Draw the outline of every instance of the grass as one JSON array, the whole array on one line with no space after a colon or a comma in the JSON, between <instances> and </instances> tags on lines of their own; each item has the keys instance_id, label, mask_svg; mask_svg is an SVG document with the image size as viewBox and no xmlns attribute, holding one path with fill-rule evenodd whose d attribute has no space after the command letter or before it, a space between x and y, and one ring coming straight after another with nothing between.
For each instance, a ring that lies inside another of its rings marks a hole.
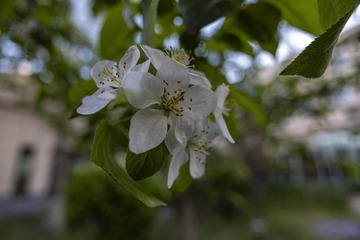
<instances>
[{"instance_id":1,"label":"grass","mask_svg":"<svg viewBox=\"0 0 360 240\"><path fill-rule=\"evenodd\" d=\"M326 239L314 233L314 228L318 224L325 223L336 220L337 221L347 220L355 223L359 223L359 217L350 211L348 207L349 192L346 188L326 187L319 187L318 186L305 188L285 188L272 189L267 192L267 197L266 216L269 231L266 239L287 240L312 240L329 239L327 235Z\"/></svg>"},{"instance_id":2,"label":"grass","mask_svg":"<svg viewBox=\"0 0 360 240\"><path fill-rule=\"evenodd\" d=\"M262 193L261 201L253 202L250 199L246 212L239 212L239 215L231 218L217 214L211 214L207 216L198 216L198 240L232 240L236 239L245 240L343 240L349 240L353 238L347 236L342 237L327 235L321 236L315 234L314 227L318 224L334 221L345 221L360 225L360 220L359 216L349 210L347 204L351 192L347 188L324 187L309 187L305 188L287 187L266 188ZM2 240L26 240L30 239L39 240L62 240L93 239L91 229L85 229L74 232L66 232L55 234L45 228L44 219L40 216L28 216L21 218L12 218L4 220L0 220L0 234ZM182 223L179 217L179 212L175 212L172 219L164 218L156 221L154 232L148 240L163 239L167 239L171 240L184 239L180 235ZM263 233L254 233L250 229L253 224L259 228L263 228Z\"/></svg>"}]
</instances>

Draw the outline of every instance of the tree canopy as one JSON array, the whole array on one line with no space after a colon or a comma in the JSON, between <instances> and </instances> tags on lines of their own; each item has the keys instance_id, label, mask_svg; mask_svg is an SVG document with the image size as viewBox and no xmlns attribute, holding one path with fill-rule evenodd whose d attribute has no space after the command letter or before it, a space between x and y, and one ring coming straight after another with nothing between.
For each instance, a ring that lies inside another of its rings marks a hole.
<instances>
[{"instance_id":1,"label":"tree canopy","mask_svg":"<svg viewBox=\"0 0 360 240\"><path fill-rule=\"evenodd\" d=\"M179 55L186 58L181 60L192 75L197 74L197 79L206 78L215 90L224 83L229 86L228 105L231 110L223 117L230 133L235 139L247 128L266 133L267 127L287 113L282 111L278 119L268 113L274 105L269 105L260 93L267 90L258 88L253 91L254 85L240 77L241 82L230 84L226 78L226 64L232 61L230 53L239 53L249 55L254 60L263 50L274 55L278 49L280 37L279 29L281 25L287 24L316 36L315 40L288 65L282 70L281 75L301 76L296 77L297 81L308 81L303 78L319 78L324 74L343 28L359 4L360 0L305 0L301 1L279 0L261 0L255 1L233 0L146 0L140 1L92 0L92 14L103 17L104 21L98 37L97 46L93 46L82 31L77 28L73 20L69 17L71 12L71 2L67 0L34 0L28 1L6 0L1 3L0 14L0 40L1 46L0 65L1 71L12 72L27 64L31 66L31 76L39 87L34 106L41 112L50 117L59 128L66 130L68 119L63 116L75 117L79 115L76 110L84 101L86 96L93 94L98 88L103 91L114 90L113 86L106 88L99 87L102 81L89 81L90 69L100 58L121 63L124 55L131 45L146 46L162 50L166 48L164 55L179 61ZM136 154L128 149L132 133L131 120L135 113L135 97L130 93L133 86L125 81L125 95L120 91L106 102L106 107L87 118L93 127L101 120L95 132L91 153L91 160L111 176L122 187L147 205L154 207L165 203L143 186L141 179L148 178L169 165L170 157L178 154L163 143L147 151ZM138 58L145 64L148 58L152 65L141 75L153 79L152 74L167 74L166 69L156 66L156 60L165 64L156 52L147 51L145 47L137 47L141 52ZM183 110L174 106L182 101L186 90L169 102L162 97L159 105L153 106L152 110L161 108L166 116L173 113L182 114ZM173 191L186 188L190 184L188 171L180 170L180 177L174 184ZM55 101L62 104L63 112L55 115L49 112L45 106L47 101ZM115 152L120 149L126 151L126 170L119 166L114 157ZM214 20L218 22L208 35L204 31ZM289 109L302 103L303 99L299 97L291 107L285 106ZM79 137L85 140L94 129L90 127L90 131ZM210 117L210 121L220 121L215 113ZM248 73L252 74L257 70L254 63ZM187 91L197 84L191 81ZM173 126L171 121L164 126ZM209 112L215 111L215 104ZM199 73L192 70L202 71L205 75ZM175 69L183 69L170 64ZM106 73L100 70L99 76ZM102 70L109 69L107 65Z\"/></svg>"}]
</instances>

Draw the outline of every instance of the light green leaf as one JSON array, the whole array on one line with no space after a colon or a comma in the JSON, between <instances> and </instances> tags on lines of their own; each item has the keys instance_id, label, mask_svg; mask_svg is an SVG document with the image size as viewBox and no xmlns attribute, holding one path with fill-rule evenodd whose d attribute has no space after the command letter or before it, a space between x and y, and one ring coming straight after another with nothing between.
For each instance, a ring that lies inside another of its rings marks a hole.
<instances>
[{"instance_id":1,"label":"light green leaf","mask_svg":"<svg viewBox=\"0 0 360 240\"><path fill-rule=\"evenodd\" d=\"M259 0L262 2L266 2L271 4L280 9L282 13L283 18L290 24L298 28L315 35L319 35L322 33L318 17L317 4L316 0L297 0L299 1L291 0Z\"/></svg>"},{"instance_id":2,"label":"light green leaf","mask_svg":"<svg viewBox=\"0 0 360 240\"><path fill-rule=\"evenodd\" d=\"M92 148L91 157L92 162L101 168L118 183L120 187L124 190L128 192L148 206L150 207L154 207L166 205L165 203L148 192L141 186L130 177L123 168L118 165L115 159L113 154L110 149L111 135L111 128L105 120L101 121L96 130Z\"/></svg>"},{"instance_id":3,"label":"light green leaf","mask_svg":"<svg viewBox=\"0 0 360 240\"><path fill-rule=\"evenodd\" d=\"M136 180L140 180L151 176L160 170L163 165L169 158L169 153L166 147L161 144L159 146L144 153L140 154L135 154L128 150L126 156L126 169L128 173L132 178Z\"/></svg>"},{"instance_id":4,"label":"light green leaf","mask_svg":"<svg viewBox=\"0 0 360 240\"><path fill-rule=\"evenodd\" d=\"M227 14L232 12L234 8L230 0L195 0L197 1L191 0L180 0L179 2L180 10L184 19L186 27L189 32L196 32L206 25L216 20L221 17L226 16Z\"/></svg>"},{"instance_id":5,"label":"light green leaf","mask_svg":"<svg viewBox=\"0 0 360 240\"><path fill-rule=\"evenodd\" d=\"M341 18L351 11L358 5L360 1L358 0L317 0L318 4L319 19L320 21L321 26L324 31L340 20Z\"/></svg>"},{"instance_id":6,"label":"light green leaf","mask_svg":"<svg viewBox=\"0 0 360 240\"><path fill-rule=\"evenodd\" d=\"M334 25L323 34L318 37L289 65L279 74L282 75L297 75L302 76L308 78L315 78L319 77L324 73L331 58L333 50L335 46L339 36L347 21L351 15L352 11L346 15L342 18Z\"/></svg>"},{"instance_id":7,"label":"light green leaf","mask_svg":"<svg viewBox=\"0 0 360 240\"><path fill-rule=\"evenodd\" d=\"M266 114L259 104L256 100L252 98L242 91L238 89L233 86L230 86L230 91L229 98L234 100L239 107L245 109L253 115L259 125L262 129L265 129L268 123L268 118Z\"/></svg>"}]
</instances>

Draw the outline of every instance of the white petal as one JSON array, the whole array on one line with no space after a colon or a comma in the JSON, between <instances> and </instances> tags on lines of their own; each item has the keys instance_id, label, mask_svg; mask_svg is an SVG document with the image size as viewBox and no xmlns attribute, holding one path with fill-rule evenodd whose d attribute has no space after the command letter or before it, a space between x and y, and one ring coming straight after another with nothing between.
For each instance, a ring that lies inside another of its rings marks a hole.
<instances>
[{"instance_id":1,"label":"white petal","mask_svg":"<svg viewBox=\"0 0 360 240\"><path fill-rule=\"evenodd\" d=\"M132 68L131 71L134 71L147 72L149 68L150 64L150 60L148 60L143 63L137 65Z\"/></svg>"},{"instance_id":2,"label":"white petal","mask_svg":"<svg viewBox=\"0 0 360 240\"><path fill-rule=\"evenodd\" d=\"M98 88L111 87L120 87L120 78L118 69L117 64L116 62L107 60L103 60L96 63L91 70L91 74Z\"/></svg>"},{"instance_id":3,"label":"white petal","mask_svg":"<svg viewBox=\"0 0 360 240\"><path fill-rule=\"evenodd\" d=\"M145 152L159 145L165 138L167 131L167 118L160 111L153 109L148 109L144 110L140 110L134 114L130 122L129 137L130 138L129 147L131 151L137 154Z\"/></svg>"},{"instance_id":4,"label":"white petal","mask_svg":"<svg viewBox=\"0 0 360 240\"><path fill-rule=\"evenodd\" d=\"M172 188L171 187L176 179L179 175L180 169L183 164L188 160L188 156L186 152L186 148L182 146L180 146L174 150L172 158L170 163L168 175L168 180L167 182L168 188Z\"/></svg>"},{"instance_id":5,"label":"white petal","mask_svg":"<svg viewBox=\"0 0 360 240\"><path fill-rule=\"evenodd\" d=\"M140 56L140 52L136 46L131 46L127 51L122 59L120 60L119 65L119 69L121 73L121 78L132 68L135 66Z\"/></svg>"},{"instance_id":6,"label":"white petal","mask_svg":"<svg viewBox=\"0 0 360 240\"><path fill-rule=\"evenodd\" d=\"M141 45L141 47L147 57L149 58L155 69L158 69L162 63L166 61L170 57L166 56L164 52L157 49L152 48L146 45Z\"/></svg>"},{"instance_id":7,"label":"white petal","mask_svg":"<svg viewBox=\"0 0 360 240\"><path fill-rule=\"evenodd\" d=\"M214 122L209 125L203 126L202 128L198 128L197 135L196 133L197 137L195 139L196 142L200 143L199 145L201 145L201 142L204 143L211 143L216 137L220 136L221 131L217 123Z\"/></svg>"},{"instance_id":8,"label":"white petal","mask_svg":"<svg viewBox=\"0 0 360 240\"><path fill-rule=\"evenodd\" d=\"M134 72L130 71L126 76L123 83L123 88L125 92L127 99L131 105L137 108L142 109L146 108L152 105L160 102L160 98L162 95L164 90L162 82L159 79L147 72Z\"/></svg>"},{"instance_id":9,"label":"white petal","mask_svg":"<svg viewBox=\"0 0 360 240\"><path fill-rule=\"evenodd\" d=\"M228 129L225 121L224 120L222 113L218 111L214 111L214 113L215 119L221 131L223 136L227 139L228 139L229 142L234 143L236 143L235 142L230 133Z\"/></svg>"},{"instance_id":10,"label":"white petal","mask_svg":"<svg viewBox=\"0 0 360 240\"><path fill-rule=\"evenodd\" d=\"M179 104L179 106L183 106L184 112L184 116L186 115L188 117L195 120L200 120L206 118L215 108L217 103L217 99L214 93L209 89L200 85L196 85L189 88L186 92L184 96L184 101Z\"/></svg>"},{"instance_id":11,"label":"white petal","mask_svg":"<svg viewBox=\"0 0 360 240\"><path fill-rule=\"evenodd\" d=\"M111 100L116 98L118 93L119 89L114 89L111 88L107 89L100 89L95 92L92 96L95 96L102 99L107 99Z\"/></svg>"},{"instance_id":12,"label":"white petal","mask_svg":"<svg viewBox=\"0 0 360 240\"><path fill-rule=\"evenodd\" d=\"M205 167L206 155L196 151L190 149L190 175L194 178L198 178L202 177L205 171Z\"/></svg>"},{"instance_id":13,"label":"white petal","mask_svg":"<svg viewBox=\"0 0 360 240\"><path fill-rule=\"evenodd\" d=\"M107 99L101 98L94 96L87 96L82 99L82 105L77 108L77 112L80 114L87 115L95 113L99 111L107 105L111 100L112 99Z\"/></svg>"},{"instance_id":14,"label":"white petal","mask_svg":"<svg viewBox=\"0 0 360 240\"><path fill-rule=\"evenodd\" d=\"M165 141L166 146L170 153L174 153L173 152L180 144L178 140L176 139L175 134L175 125L171 125L169 130L166 136ZM168 121L169 123L169 118Z\"/></svg>"},{"instance_id":15,"label":"white petal","mask_svg":"<svg viewBox=\"0 0 360 240\"><path fill-rule=\"evenodd\" d=\"M190 119L185 116L181 117L178 117L175 122L175 136L179 143L185 146L186 146L187 142L194 133L195 122L191 119Z\"/></svg>"},{"instance_id":16,"label":"white petal","mask_svg":"<svg viewBox=\"0 0 360 240\"><path fill-rule=\"evenodd\" d=\"M167 61L163 62L163 63L159 68L156 75L160 80L165 81L166 81L166 86L165 86L168 92L173 95L174 91L178 91L179 89L184 90L185 90L189 87L190 81L189 75L188 73L188 69L181 64L172 59L169 58Z\"/></svg>"},{"instance_id":17,"label":"white petal","mask_svg":"<svg viewBox=\"0 0 360 240\"><path fill-rule=\"evenodd\" d=\"M218 100L217 107L221 109L223 109L225 100L229 93L229 87L224 84L222 84L218 86L215 92L216 96Z\"/></svg>"},{"instance_id":18,"label":"white petal","mask_svg":"<svg viewBox=\"0 0 360 240\"><path fill-rule=\"evenodd\" d=\"M201 72L191 69L189 69L190 81L191 84L196 85L201 85L208 88L211 88L211 84L204 74Z\"/></svg>"}]
</instances>

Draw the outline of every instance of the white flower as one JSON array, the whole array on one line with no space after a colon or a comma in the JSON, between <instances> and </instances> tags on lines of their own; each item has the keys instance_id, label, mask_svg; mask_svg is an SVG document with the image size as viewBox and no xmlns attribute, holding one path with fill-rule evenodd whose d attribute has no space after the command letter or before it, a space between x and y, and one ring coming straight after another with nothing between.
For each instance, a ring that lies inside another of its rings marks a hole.
<instances>
[{"instance_id":1,"label":"white flower","mask_svg":"<svg viewBox=\"0 0 360 240\"><path fill-rule=\"evenodd\" d=\"M163 63L169 59L170 58L174 60L188 68L188 72L190 79L190 83L196 85L201 85L206 87L211 88L211 85L209 81L206 77L204 73L195 70L191 68L192 66L190 64L193 59L187 55L183 49L177 50L171 49L171 51L170 52L166 51L164 52L157 49L152 48L146 45L141 45L142 50L143 50L146 55L150 60L155 69L158 69L161 65Z\"/></svg>"},{"instance_id":2,"label":"white flower","mask_svg":"<svg viewBox=\"0 0 360 240\"><path fill-rule=\"evenodd\" d=\"M130 150L135 153L141 153L151 149L159 145L165 138L168 131L168 124L174 126L174 133L175 137L180 144L186 144L187 138L187 132L191 132L195 121L200 121L208 116L215 108L217 100L215 95L210 89L197 85L196 86L190 85L190 81L187 68L170 59L160 66L155 76L147 72L132 72L128 73L123 82L123 86L128 102L134 107L140 109L133 116L130 123L129 136L130 140L129 145Z\"/></svg>"},{"instance_id":3,"label":"white flower","mask_svg":"<svg viewBox=\"0 0 360 240\"><path fill-rule=\"evenodd\" d=\"M109 102L117 97L118 89L121 88L123 79L130 70L147 71L149 66L149 62L146 62L140 65L136 66L136 64L140 56L140 52L136 46L131 46L127 51L122 59L120 60L119 65L115 62L107 60L103 60L95 64L92 69L91 72L92 77L96 84L99 89L92 95L84 97L82 101L82 105L78 107L77 112L85 115L92 114L99 111L106 106Z\"/></svg>"},{"instance_id":4,"label":"white flower","mask_svg":"<svg viewBox=\"0 0 360 240\"><path fill-rule=\"evenodd\" d=\"M220 131L218 126L215 122L210 125L206 125L200 129L199 124L194 131L188 138L188 142L186 146L179 144L172 150L172 157L169 168L168 179L167 183L168 187L170 189L174 182L179 175L180 167L190 159L190 175L194 178L198 178L202 177L205 171L206 156L210 154L210 148L211 150L213 140L219 135Z\"/></svg>"},{"instance_id":5,"label":"white flower","mask_svg":"<svg viewBox=\"0 0 360 240\"><path fill-rule=\"evenodd\" d=\"M235 142L229 132L226 124L224 120L223 115L227 115L229 111L230 110L225 107L225 100L229 93L229 87L224 84L220 84L222 85L219 85L215 92L216 95L218 100L217 105L214 111L213 112L215 119L221 130L223 136L228 139L229 142L233 143Z\"/></svg>"}]
</instances>

